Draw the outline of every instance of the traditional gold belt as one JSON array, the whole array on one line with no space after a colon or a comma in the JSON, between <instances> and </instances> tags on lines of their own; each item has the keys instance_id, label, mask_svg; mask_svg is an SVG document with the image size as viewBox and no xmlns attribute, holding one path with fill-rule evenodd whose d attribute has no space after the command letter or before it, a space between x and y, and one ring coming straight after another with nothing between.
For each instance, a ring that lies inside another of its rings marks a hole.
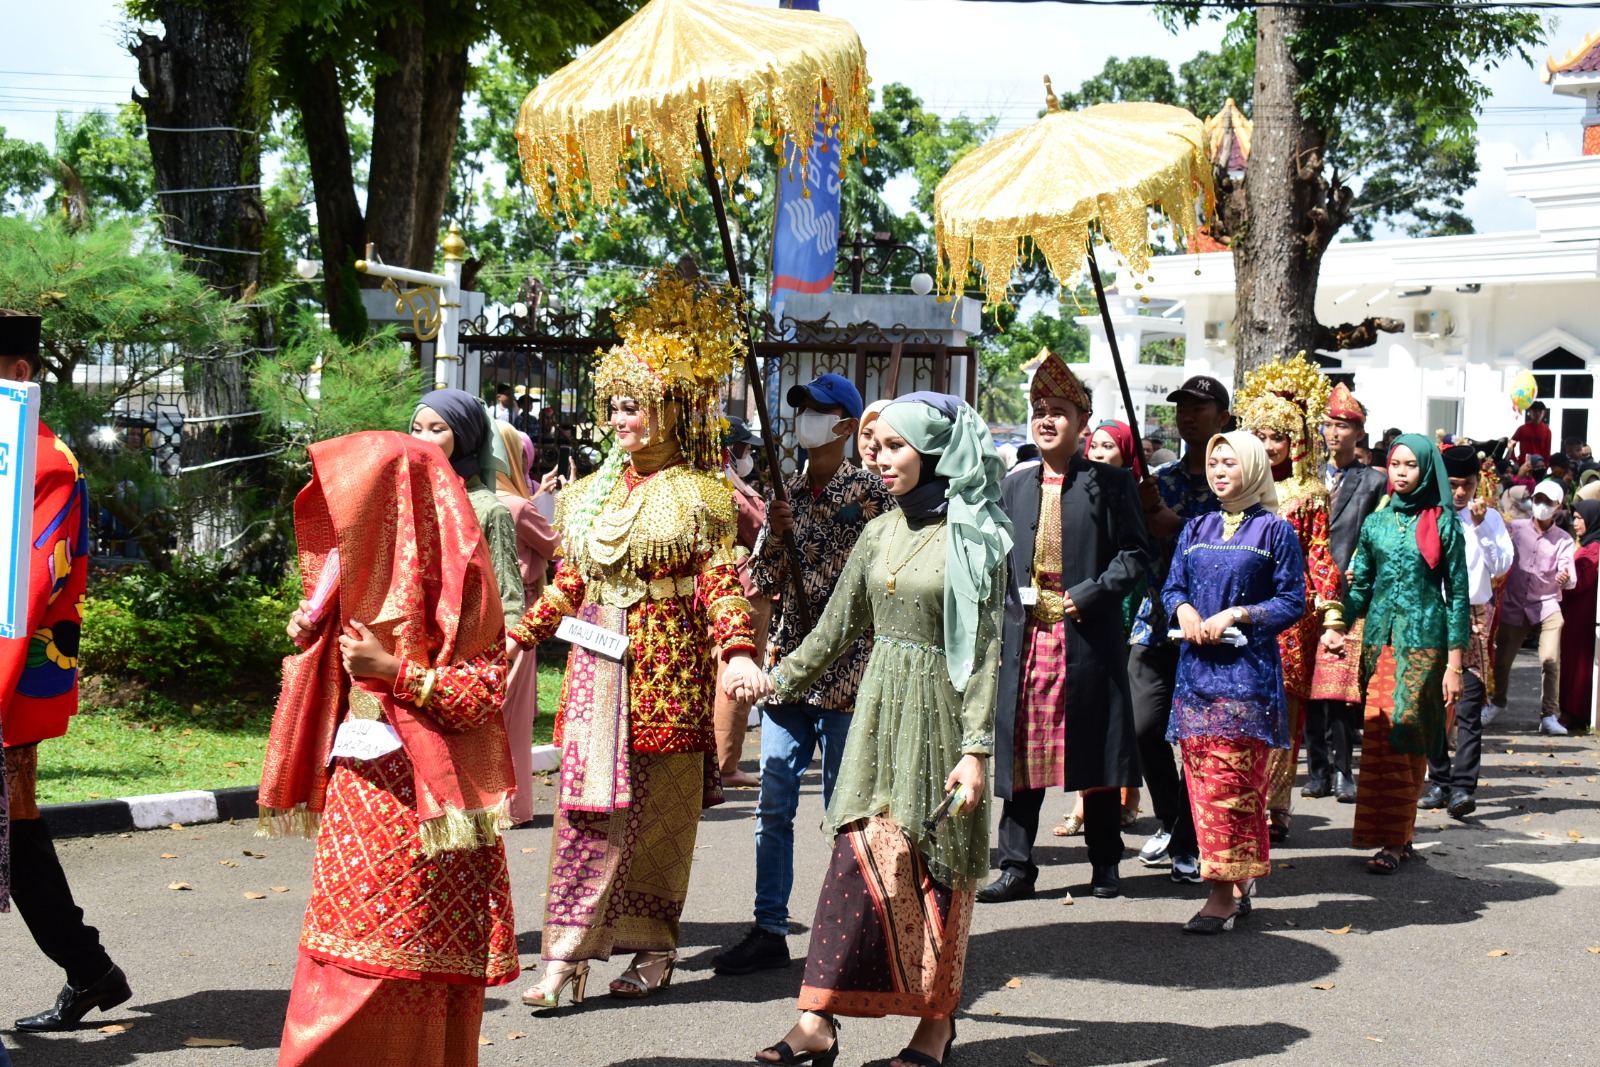
<instances>
[{"instance_id":1,"label":"traditional gold belt","mask_svg":"<svg viewBox=\"0 0 1600 1067\"><path fill-rule=\"evenodd\" d=\"M605 579L598 583L598 588L589 594L590 598L604 604L619 607L630 607L644 599L661 600L692 596L695 592L695 576L690 576L658 578L647 583L635 577L617 577Z\"/></svg>"},{"instance_id":2,"label":"traditional gold belt","mask_svg":"<svg viewBox=\"0 0 1600 1067\"><path fill-rule=\"evenodd\" d=\"M1060 592L1036 587L1036 603L1028 608L1029 614L1037 621L1051 625L1065 618L1065 600Z\"/></svg>"}]
</instances>

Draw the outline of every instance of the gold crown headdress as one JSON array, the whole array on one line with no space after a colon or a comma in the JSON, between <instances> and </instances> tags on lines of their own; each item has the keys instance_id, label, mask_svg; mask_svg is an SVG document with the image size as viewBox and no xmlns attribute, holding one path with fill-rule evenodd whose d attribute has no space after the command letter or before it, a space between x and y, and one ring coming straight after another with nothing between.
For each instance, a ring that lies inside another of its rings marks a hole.
<instances>
[{"instance_id":1,"label":"gold crown headdress","mask_svg":"<svg viewBox=\"0 0 1600 1067\"><path fill-rule=\"evenodd\" d=\"M621 343L602 355L593 375L597 418L603 423L609 418L609 402L613 396L629 396L659 420L663 406L672 401L679 405L679 431L687 459L699 469L714 470L722 466L722 437L727 425L722 413L722 386L744 354L744 336L741 324L742 298L736 289L683 277L669 267L655 271L645 293L616 319Z\"/></svg>"},{"instance_id":2,"label":"gold crown headdress","mask_svg":"<svg viewBox=\"0 0 1600 1067\"><path fill-rule=\"evenodd\" d=\"M1297 477L1320 482L1326 449L1320 430L1332 389L1329 379L1301 352L1293 357L1263 365L1250 373L1236 395L1236 409L1242 426L1248 430L1267 429L1283 433L1291 439L1291 456Z\"/></svg>"}]
</instances>

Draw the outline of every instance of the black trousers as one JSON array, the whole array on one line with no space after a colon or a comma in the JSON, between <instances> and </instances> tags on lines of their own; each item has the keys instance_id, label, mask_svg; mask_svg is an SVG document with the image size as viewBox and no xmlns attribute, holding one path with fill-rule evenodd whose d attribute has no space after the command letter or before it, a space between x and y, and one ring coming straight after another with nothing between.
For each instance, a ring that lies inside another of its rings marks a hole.
<instances>
[{"instance_id":1,"label":"black trousers","mask_svg":"<svg viewBox=\"0 0 1600 1067\"><path fill-rule=\"evenodd\" d=\"M999 838L1000 869L1018 873L1031 881L1037 876L1038 867L1032 860L1032 849L1037 836L1042 806L1046 795L1045 788L1016 791L1011 799L1003 802ZM1119 790L1107 789L1091 793L1084 797L1084 832L1090 863L1095 866L1116 865L1124 852L1120 824L1121 808Z\"/></svg>"},{"instance_id":2,"label":"black trousers","mask_svg":"<svg viewBox=\"0 0 1600 1067\"><path fill-rule=\"evenodd\" d=\"M1173 641L1154 646L1130 645L1128 670L1139 752L1145 787L1156 815L1171 836L1169 855L1197 856L1199 852L1188 793L1170 743L1166 740L1179 653L1178 647Z\"/></svg>"},{"instance_id":3,"label":"black trousers","mask_svg":"<svg viewBox=\"0 0 1600 1067\"><path fill-rule=\"evenodd\" d=\"M48 958L65 971L68 983L77 988L88 987L111 970L113 963L99 941L98 930L85 924L83 912L74 902L71 889L53 846L51 835L44 819L24 819L10 822L11 892L13 900L35 942Z\"/></svg>"},{"instance_id":4,"label":"black trousers","mask_svg":"<svg viewBox=\"0 0 1600 1067\"><path fill-rule=\"evenodd\" d=\"M1353 748L1362 731L1364 710L1358 704L1339 701L1314 700L1307 702L1304 723L1304 747L1306 752L1308 779L1315 783L1330 783L1335 772L1353 780Z\"/></svg>"},{"instance_id":5,"label":"black trousers","mask_svg":"<svg viewBox=\"0 0 1600 1067\"><path fill-rule=\"evenodd\" d=\"M1462 695L1456 706L1456 748L1453 762L1448 754L1429 758L1429 780L1445 789L1460 789L1470 794L1474 793L1478 784L1481 759L1482 733L1482 713L1486 700L1486 685L1475 671L1467 671L1462 675L1463 687Z\"/></svg>"}]
</instances>

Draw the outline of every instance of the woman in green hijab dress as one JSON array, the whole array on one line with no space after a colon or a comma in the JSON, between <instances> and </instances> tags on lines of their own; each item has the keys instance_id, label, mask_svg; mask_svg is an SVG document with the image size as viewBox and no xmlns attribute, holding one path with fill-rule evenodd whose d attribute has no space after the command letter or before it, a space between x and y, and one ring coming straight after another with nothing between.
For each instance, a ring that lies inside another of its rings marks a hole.
<instances>
[{"instance_id":1,"label":"woman in green hijab dress","mask_svg":"<svg viewBox=\"0 0 1600 1067\"><path fill-rule=\"evenodd\" d=\"M770 671L771 686L781 699L802 693L868 627L876 639L861 685L827 820L837 836L816 913L800 1000L801 1018L784 1039L757 1054L757 1062L830 1066L838 1056L836 1016L915 1016L921 1022L892 1067L939 1067L953 1043L974 892L988 872L990 818L987 785L1012 525L998 506L1003 467L982 418L956 396L915 392L886 406L875 427L882 475L900 507L866 526L817 625L801 646ZM960 788L943 821L936 819L942 802Z\"/></svg>"},{"instance_id":2,"label":"woman in green hijab dress","mask_svg":"<svg viewBox=\"0 0 1600 1067\"><path fill-rule=\"evenodd\" d=\"M1347 623L1366 617L1361 669L1366 705L1352 847L1379 849L1366 863L1371 874L1390 875L1411 857L1417 806L1426 777L1428 756L1445 752L1447 710L1462 693L1463 660L1470 635L1469 583L1463 534L1454 512L1442 458L1434 443L1419 434L1399 436L1387 454L1391 493L1389 504L1366 518L1352 562L1353 575L1344 605ZM1329 629L1322 640L1329 652L1342 649L1342 632Z\"/></svg>"}]
</instances>

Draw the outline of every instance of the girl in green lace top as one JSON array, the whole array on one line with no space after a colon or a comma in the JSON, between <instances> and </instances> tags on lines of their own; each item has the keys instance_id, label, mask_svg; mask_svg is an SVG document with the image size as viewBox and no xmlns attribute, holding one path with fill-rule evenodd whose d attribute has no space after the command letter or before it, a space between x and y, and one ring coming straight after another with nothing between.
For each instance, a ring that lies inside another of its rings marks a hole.
<instances>
[{"instance_id":1,"label":"girl in green lace top","mask_svg":"<svg viewBox=\"0 0 1600 1067\"><path fill-rule=\"evenodd\" d=\"M818 624L799 648L771 670L771 686L781 699L800 693L869 626L876 634L827 817L837 836L817 909L799 1006L804 1014L785 1039L757 1054L770 1063L831 1063L838 1053L834 1014L870 1017L905 1014L922 1020L893 1067L940 1063L953 1040L974 891L988 871L989 815L986 774L990 751L1011 525L997 506L1003 467L982 419L957 397L916 392L885 407L876 428L882 476L901 507L867 524ZM962 795L943 824L930 828L935 810L959 786Z\"/></svg>"}]
</instances>

